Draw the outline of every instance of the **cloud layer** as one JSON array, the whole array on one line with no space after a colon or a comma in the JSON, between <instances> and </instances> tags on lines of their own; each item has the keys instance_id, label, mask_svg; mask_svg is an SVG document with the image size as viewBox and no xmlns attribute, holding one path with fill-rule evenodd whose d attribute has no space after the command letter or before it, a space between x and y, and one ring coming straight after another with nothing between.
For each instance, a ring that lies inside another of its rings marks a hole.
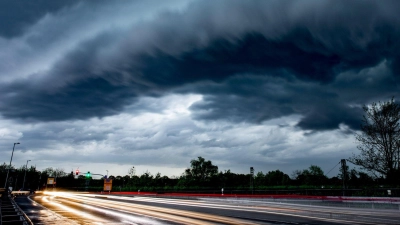
<instances>
[{"instance_id":1,"label":"cloud layer","mask_svg":"<svg viewBox=\"0 0 400 225\"><path fill-rule=\"evenodd\" d=\"M183 103L188 96L201 96L183 107L189 113L176 129L163 122L153 124L146 138L165 129L165 139L149 139L150 144L130 148L153 156L165 151L167 155L174 151L184 159L213 152L233 151L243 145L252 146L255 155L289 151L292 147L285 145L284 139L301 134L311 139L322 134L342 135L346 143L352 130L357 130L362 116L361 105L398 96L400 73L400 21L398 1L344 1L340 0L276 1L233 1L213 2L195 1L171 1L164 3L157 1L132 1L110 2L106 1L55 3L42 2L26 12L17 2L3 9L4 25L0 28L0 113L5 123L45 127L60 136L50 138L63 141L55 148L66 149L68 145L78 147L80 143L87 143L83 135L72 137L78 132L89 132L81 127L88 123L104 123L111 118L127 119L122 115L137 117L145 114L164 115L169 105L155 106L174 96L175 101ZM215 124L236 139L238 134L283 118L291 122L284 126L275 125L276 129L288 131L288 137L279 136L279 145L271 146L256 138L251 142L236 143L225 139L221 142L211 136L210 130L198 128L198 124ZM141 136L136 133L123 133L115 140L111 137L116 131L113 123L109 128L87 138L111 153L123 148L124 135ZM48 149L48 143L43 135L35 138L39 150ZM202 142L186 142L190 137L209 136ZM23 137L34 141L28 128L23 128ZM186 149L198 145L197 149L184 157ZM3 131L17 137L20 129ZM229 166L228 160L219 160L224 165ZM172 166L179 163L167 160ZM231 129L243 130L235 134ZM118 142L118 148L109 147ZM321 148L313 145L311 151ZM118 157L113 161L124 163ZM256 159L250 156L249 163ZM181 131L191 130L190 134ZM223 156L213 153L218 158Z\"/></svg>"}]
</instances>

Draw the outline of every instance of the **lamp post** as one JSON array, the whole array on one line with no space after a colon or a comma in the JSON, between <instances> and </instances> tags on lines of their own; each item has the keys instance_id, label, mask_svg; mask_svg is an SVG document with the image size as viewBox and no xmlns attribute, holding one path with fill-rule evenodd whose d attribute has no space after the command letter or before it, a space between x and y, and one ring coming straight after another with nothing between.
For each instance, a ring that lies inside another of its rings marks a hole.
<instances>
[{"instance_id":1,"label":"lamp post","mask_svg":"<svg viewBox=\"0 0 400 225\"><path fill-rule=\"evenodd\" d=\"M24 177L23 186L22 188L24 189L25 181L27 168L28 162L32 160L27 160L27 163L26 164Z\"/></svg>"},{"instance_id":2,"label":"lamp post","mask_svg":"<svg viewBox=\"0 0 400 225\"><path fill-rule=\"evenodd\" d=\"M16 144L20 144L19 141L18 143L14 143L13 149L10 161L9 168L8 169L6 178L4 188L6 188L8 179L9 173L11 166L13 155L13 154L15 147Z\"/></svg>"},{"instance_id":3,"label":"lamp post","mask_svg":"<svg viewBox=\"0 0 400 225\"><path fill-rule=\"evenodd\" d=\"M106 170L107 172L107 179L108 177L108 170Z\"/></svg>"}]
</instances>

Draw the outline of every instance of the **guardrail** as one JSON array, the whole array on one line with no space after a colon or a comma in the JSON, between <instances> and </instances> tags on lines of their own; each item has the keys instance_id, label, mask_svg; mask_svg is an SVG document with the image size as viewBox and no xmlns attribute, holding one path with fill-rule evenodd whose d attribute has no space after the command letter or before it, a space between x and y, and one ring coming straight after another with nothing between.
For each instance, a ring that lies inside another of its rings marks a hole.
<instances>
[{"instance_id":1,"label":"guardrail","mask_svg":"<svg viewBox=\"0 0 400 225\"><path fill-rule=\"evenodd\" d=\"M0 205L0 225L5 225L12 224L19 225L17 224L26 225L33 225L32 221L29 218L24 212L16 203L9 193L4 189L3 189L1 190L0 191L1 196Z\"/></svg>"}]
</instances>

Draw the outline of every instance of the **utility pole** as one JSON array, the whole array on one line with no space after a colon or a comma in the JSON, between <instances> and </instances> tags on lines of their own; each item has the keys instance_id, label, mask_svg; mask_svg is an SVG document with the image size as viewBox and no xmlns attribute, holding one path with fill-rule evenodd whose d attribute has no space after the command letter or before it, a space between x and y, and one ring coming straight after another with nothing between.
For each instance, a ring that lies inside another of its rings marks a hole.
<instances>
[{"instance_id":1,"label":"utility pole","mask_svg":"<svg viewBox=\"0 0 400 225\"><path fill-rule=\"evenodd\" d=\"M24 177L23 186L22 188L24 189L25 185L24 187L25 183L26 175L28 162L32 160L27 160L25 169L25 173Z\"/></svg>"},{"instance_id":2,"label":"utility pole","mask_svg":"<svg viewBox=\"0 0 400 225\"><path fill-rule=\"evenodd\" d=\"M8 190L7 185L9 174L11 167L12 160L15 147L15 145L20 144L19 142L15 143L14 143L11 157L10 162L8 169L6 178L4 187L6 190L7 188Z\"/></svg>"},{"instance_id":3,"label":"utility pole","mask_svg":"<svg viewBox=\"0 0 400 225\"><path fill-rule=\"evenodd\" d=\"M250 167L250 176L251 174L250 179L250 187L253 195L254 189L254 168L252 167Z\"/></svg>"},{"instance_id":4,"label":"utility pole","mask_svg":"<svg viewBox=\"0 0 400 225\"><path fill-rule=\"evenodd\" d=\"M345 196L345 190L346 186L345 185L345 181L347 176L347 172L346 159L341 159L342 173L343 189L343 196Z\"/></svg>"},{"instance_id":5,"label":"utility pole","mask_svg":"<svg viewBox=\"0 0 400 225\"><path fill-rule=\"evenodd\" d=\"M38 184L38 189L37 189L39 192L41 185L40 187L41 183L41 178L42 174L40 171L40 176Z\"/></svg>"}]
</instances>

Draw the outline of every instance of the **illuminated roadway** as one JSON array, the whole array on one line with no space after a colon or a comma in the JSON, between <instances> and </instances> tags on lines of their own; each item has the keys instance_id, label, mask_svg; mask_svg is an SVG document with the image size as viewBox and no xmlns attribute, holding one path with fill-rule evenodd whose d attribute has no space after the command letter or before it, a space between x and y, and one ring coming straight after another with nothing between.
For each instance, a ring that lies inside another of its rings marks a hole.
<instances>
[{"instance_id":1,"label":"illuminated roadway","mask_svg":"<svg viewBox=\"0 0 400 225\"><path fill-rule=\"evenodd\" d=\"M47 192L42 195L35 195L30 197L33 201L20 197L16 198L17 202L35 224L194 224L311 224L400 224L400 210L388 210L354 209L335 207L322 207L277 203L270 202L261 204L251 201L244 200L210 199L176 199L133 196L101 195L80 193Z\"/></svg>"}]
</instances>

